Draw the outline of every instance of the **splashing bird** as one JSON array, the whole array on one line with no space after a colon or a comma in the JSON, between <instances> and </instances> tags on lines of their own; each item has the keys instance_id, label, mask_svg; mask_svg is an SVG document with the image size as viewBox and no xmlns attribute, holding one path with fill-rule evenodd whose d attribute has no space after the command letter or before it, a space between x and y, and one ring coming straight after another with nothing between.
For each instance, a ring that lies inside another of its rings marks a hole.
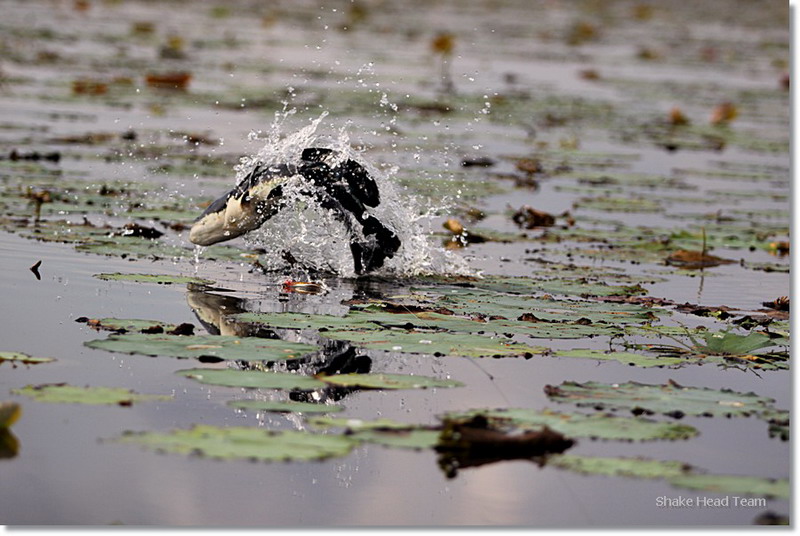
<instances>
[{"instance_id":1,"label":"splashing bird","mask_svg":"<svg viewBox=\"0 0 800 536\"><path fill-rule=\"evenodd\" d=\"M206 246L238 237L259 228L271 218L290 205L283 190L290 178L301 177L303 195L313 199L345 226L349 235L355 273L361 275L380 269L386 260L392 258L402 244L396 232L373 215L369 209L377 207L381 201L377 183L361 165L352 159L342 160L336 150L322 148L308 148L303 150L299 163L258 164L230 191L209 205L191 228L189 238L193 244Z\"/></svg>"}]
</instances>

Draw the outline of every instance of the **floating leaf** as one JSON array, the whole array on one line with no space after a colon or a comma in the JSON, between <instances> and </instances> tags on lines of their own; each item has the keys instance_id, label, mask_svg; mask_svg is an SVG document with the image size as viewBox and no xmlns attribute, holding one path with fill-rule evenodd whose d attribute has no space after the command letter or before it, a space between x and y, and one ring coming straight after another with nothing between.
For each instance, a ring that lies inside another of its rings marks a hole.
<instances>
[{"instance_id":1,"label":"floating leaf","mask_svg":"<svg viewBox=\"0 0 800 536\"><path fill-rule=\"evenodd\" d=\"M103 330L121 332L133 331L133 332L156 333L168 332L174 330L177 326L173 324L153 320L139 319L124 319L112 318L92 319L85 317L79 317L76 321L84 322L90 327L97 330Z\"/></svg>"},{"instance_id":2,"label":"floating leaf","mask_svg":"<svg viewBox=\"0 0 800 536\"><path fill-rule=\"evenodd\" d=\"M442 380L424 376L396 374L359 374L354 373L329 376L320 376L319 379L331 385L343 387L355 387L363 389L417 389L459 387L465 385L460 382L453 380Z\"/></svg>"},{"instance_id":3,"label":"floating leaf","mask_svg":"<svg viewBox=\"0 0 800 536\"><path fill-rule=\"evenodd\" d=\"M631 382L620 384L607 384L592 381L584 383L565 382L558 386L545 386L545 392L549 398L558 402L570 402L580 406L588 406L598 409L629 410L636 414L648 414L659 413L679 418L685 415L716 416L746 416L772 410L773 399L759 396L753 393L741 393L727 389L718 390L706 388L685 387L671 381L663 385L653 385Z\"/></svg>"},{"instance_id":4,"label":"floating leaf","mask_svg":"<svg viewBox=\"0 0 800 536\"><path fill-rule=\"evenodd\" d=\"M633 352L606 352L598 350L579 349L571 350L557 351L552 354L555 357L563 357L593 359L604 361L617 361L624 364L642 367L657 367L682 364L687 362L686 359L671 357L664 357L650 356Z\"/></svg>"},{"instance_id":5,"label":"floating leaf","mask_svg":"<svg viewBox=\"0 0 800 536\"><path fill-rule=\"evenodd\" d=\"M221 369L210 369L197 368L176 371L176 373L204 384L233 387L294 390L313 390L326 387L326 383L311 377L300 374L283 373L255 370Z\"/></svg>"},{"instance_id":6,"label":"floating leaf","mask_svg":"<svg viewBox=\"0 0 800 536\"><path fill-rule=\"evenodd\" d=\"M273 431L249 427L219 427L204 425L197 425L188 430L180 429L165 433L139 432L127 432L113 441L121 443L131 443L162 452L198 455L211 458L256 460L263 461L318 460L347 455L357 442L345 436L312 434L298 431Z\"/></svg>"},{"instance_id":7,"label":"floating leaf","mask_svg":"<svg viewBox=\"0 0 800 536\"><path fill-rule=\"evenodd\" d=\"M21 414L21 407L15 402L0 402L0 432L1 432L13 425L19 418Z\"/></svg>"},{"instance_id":8,"label":"floating leaf","mask_svg":"<svg viewBox=\"0 0 800 536\"><path fill-rule=\"evenodd\" d=\"M197 277L150 274L122 273L100 273L93 276L99 279L109 281L123 281L166 284L188 284L190 283L198 285L213 285L214 281Z\"/></svg>"},{"instance_id":9,"label":"floating leaf","mask_svg":"<svg viewBox=\"0 0 800 536\"><path fill-rule=\"evenodd\" d=\"M372 420L366 420L347 418L321 417L315 417L307 420L310 425L321 429L334 428L342 428L349 437L362 441L381 444L385 446L416 449L433 448L436 444L441 431L440 427L427 426L410 424L384 418Z\"/></svg>"},{"instance_id":10,"label":"floating leaf","mask_svg":"<svg viewBox=\"0 0 800 536\"><path fill-rule=\"evenodd\" d=\"M789 499L791 491L789 479L772 479L748 476L701 474L689 474L668 479L671 484L678 487L731 495L760 496L772 498Z\"/></svg>"},{"instance_id":11,"label":"floating leaf","mask_svg":"<svg viewBox=\"0 0 800 536\"><path fill-rule=\"evenodd\" d=\"M14 352L4 351L0 353L0 363L6 361L27 364L37 364L55 361L55 358L43 357L32 357L27 354L19 352Z\"/></svg>"},{"instance_id":12,"label":"floating leaf","mask_svg":"<svg viewBox=\"0 0 800 536\"><path fill-rule=\"evenodd\" d=\"M641 458L617 458L597 457L563 454L547 456L546 465L585 474L656 479L682 476L691 471L691 467L682 462L674 461L664 461Z\"/></svg>"},{"instance_id":13,"label":"floating leaf","mask_svg":"<svg viewBox=\"0 0 800 536\"><path fill-rule=\"evenodd\" d=\"M699 269L713 267L725 264L731 264L737 262L732 260L718 257L701 251L685 250L678 250L669 255L665 260L666 264L679 267L686 269Z\"/></svg>"},{"instance_id":14,"label":"floating leaf","mask_svg":"<svg viewBox=\"0 0 800 536\"><path fill-rule=\"evenodd\" d=\"M316 350L314 346L275 339L268 339L256 337L245 337L202 335L157 335L136 333L132 334L110 335L107 339L90 341L83 343L88 347L112 352L156 356L167 356L183 358L248 361L274 361L300 358Z\"/></svg>"},{"instance_id":15,"label":"floating leaf","mask_svg":"<svg viewBox=\"0 0 800 536\"><path fill-rule=\"evenodd\" d=\"M663 440L683 440L697 435L697 430L690 426L673 423L660 422L642 418L621 417L599 413L590 415L574 413L561 413L548 410L541 411L521 408L501 408L499 409L475 409L464 412L451 412L444 416L450 418L463 418L476 415L482 415L491 420L496 420L521 429L537 428L547 426L564 434L569 437L586 437L594 439L636 441Z\"/></svg>"},{"instance_id":16,"label":"floating leaf","mask_svg":"<svg viewBox=\"0 0 800 536\"><path fill-rule=\"evenodd\" d=\"M258 400L234 400L228 402L228 405L241 409L248 409L265 412L296 413L329 413L342 411L342 407L337 405L317 403L288 401Z\"/></svg>"},{"instance_id":17,"label":"floating leaf","mask_svg":"<svg viewBox=\"0 0 800 536\"><path fill-rule=\"evenodd\" d=\"M57 384L29 385L21 389L17 389L10 391L14 394L29 396L35 400L42 402L55 403L74 403L98 405L112 404L123 406L129 406L136 402L172 400L170 395L151 395L137 394L132 391L121 388L93 387L81 387L71 386L64 383Z\"/></svg>"}]
</instances>

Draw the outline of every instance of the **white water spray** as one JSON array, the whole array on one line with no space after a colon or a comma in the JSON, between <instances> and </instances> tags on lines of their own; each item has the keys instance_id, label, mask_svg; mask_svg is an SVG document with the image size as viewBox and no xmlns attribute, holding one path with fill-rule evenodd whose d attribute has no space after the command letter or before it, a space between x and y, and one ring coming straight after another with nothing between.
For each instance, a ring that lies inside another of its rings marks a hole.
<instances>
[{"instance_id":1,"label":"white water spray","mask_svg":"<svg viewBox=\"0 0 800 536\"><path fill-rule=\"evenodd\" d=\"M285 111L278 114L264 146L255 156L243 158L237 169L237 183L243 179L256 164L276 165L281 163L299 165L303 150L310 147L330 148L337 152L334 165L352 158L365 168L378 185L381 201L377 207L369 209L370 214L391 228L400 238L402 245L396 254L377 273L382 275L407 276L443 274L460 275L476 275L460 256L431 243L429 235L424 231L423 220L430 219L435 209L419 210L416 200L400 194L391 179L392 172L381 171L362 159L350 145L350 140L345 128L341 128L335 137L324 137L317 134L320 123L328 114L324 112L305 127L281 138L281 125L293 112ZM245 239L249 247L262 248L268 252L265 265L268 270L287 268L289 257L301 268L334 273L342 277L356 277L350 247L350 235L344 224L302 191L308 187L303 176L297 175L282 185L283 196L289 205L267 221L262 227L248 234Z\"/></svg>"}]
</instances>

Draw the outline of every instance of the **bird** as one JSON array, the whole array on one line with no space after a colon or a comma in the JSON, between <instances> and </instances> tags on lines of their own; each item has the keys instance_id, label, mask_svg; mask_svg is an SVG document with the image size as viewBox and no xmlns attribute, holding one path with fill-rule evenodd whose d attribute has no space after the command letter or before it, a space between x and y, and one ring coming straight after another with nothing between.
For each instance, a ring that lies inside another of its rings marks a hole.
<instances>
[{"instance_id":1,"label":"bird","mask_svg":"<svg viewBox=\"0 0 800 536\"><path fill-rule=\"evenodd\" d=\"M284 187L289 179L299 176L303 178L301 194L316 200L320 207L330 213L345 226L350 237L350 249L355 273L360 276L380 269L388 259L393 258L402 244L397 232L376 217L369 209L379 207L381 200L378 185L363 166L351 158L342 159L339 152L329 148L305 148L298 163L269 164L258 162L234 188L211 203L192 225L188 240L197 245L206 246L235 238L257 229L291 204L285 197Z\"/></svg>"}]
</instances>

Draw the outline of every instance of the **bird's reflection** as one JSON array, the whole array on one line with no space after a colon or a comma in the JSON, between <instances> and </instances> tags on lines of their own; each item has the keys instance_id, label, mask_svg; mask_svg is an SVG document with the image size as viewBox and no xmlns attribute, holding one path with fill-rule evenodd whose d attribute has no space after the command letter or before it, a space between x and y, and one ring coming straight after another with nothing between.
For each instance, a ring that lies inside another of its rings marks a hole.
<instances>
[{"instance_id":1,"label":"bird's reflection","mask_svg":"<svg viewBox=\"0 0 800 536\"><path fill-rule=\"evenodd\" d=\"M212 335L228 335L240 337L255 337L277 339L285 339L296 334L295 330L275 330L253 323L236 322L234 315L247 312L258 312L253 301L200 288L190 288L187 292L187 302L202 326ZM371 358L361 353L346 341L320 339L317 343L319 351L310 358L279 362L284 370L299 370L308 375L328 375L370 372L372 364ZM294 401L319 402L326 400L338 400L359 389L347 387L329 387L319 391L290 391L289 398ZM248 362L236 362L240 368L266 368L262 362ZM275 367L275 363L266 365L267 368Z\"/></svg>"}]
</instances>

